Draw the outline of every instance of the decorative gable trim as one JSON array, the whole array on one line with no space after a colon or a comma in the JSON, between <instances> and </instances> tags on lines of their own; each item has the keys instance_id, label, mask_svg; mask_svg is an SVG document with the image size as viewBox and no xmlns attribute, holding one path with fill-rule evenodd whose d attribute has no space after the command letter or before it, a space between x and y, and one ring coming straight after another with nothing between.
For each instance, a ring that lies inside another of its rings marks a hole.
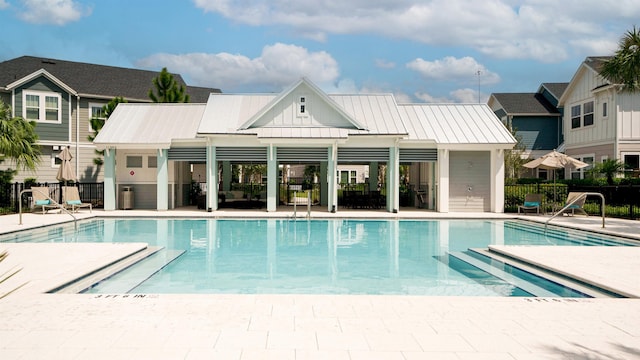
<instances>
[{"instance_id":1,"label":"decorative gable trim","mask_svg":"<svg viewBox=\"0 0 640 360\"><path fill-rule=\"evenodd\" d=\"M347 113L332 99L319 88L307 79L303 77L301 79L288 89L282 92L257 113L253 115L250 119L239 127L238 130L245 130L250 128L264 116L269 111L285 98L291 94L297 89L304 84L317 96L334 110L338 113L357 129L360 130L367 130L365 126L364 126ZM296 99L296 111L300 116L300 104L298 104L300 99ZM305 106L305 111L307 111L309 107ZM305 99L308 99L308 95L305 95Z\"/></svg>"},{"instance_id":2,"label":"decorative gable trim","mask_svg":"<svg viewBox=\"0 0 640 360\"><path fill-rule=\"evenodd\" d=\"M78 97L78 93L63 82L50 73L44 69L41 69L37 71L30 74L7 85L7 90L11 90L16 88L23 84L33 80L39 77L43 76L53 82L58 86L63 89L67 92Z\"/></svg>"}]
</instances>

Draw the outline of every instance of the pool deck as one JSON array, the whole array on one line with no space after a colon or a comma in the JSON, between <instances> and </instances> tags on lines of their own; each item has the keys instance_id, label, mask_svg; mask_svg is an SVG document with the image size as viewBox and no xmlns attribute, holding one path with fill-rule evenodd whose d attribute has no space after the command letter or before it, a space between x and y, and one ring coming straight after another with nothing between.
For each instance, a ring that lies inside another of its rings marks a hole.
<instances>
[{"instance_id":1,"label":"pool deck","mask_svg":"<svg viewBox=\"0 0 640 360\"><path fill-rule=\"evenodd\" d=\"M619 249L595 247L577 249L541 247L495 247L511 254L588 281L609 286L635 297L627 299L596 298L590 299L331 295L125 295L47 294L42 293L143 248L144 244L2 244L0 250L8 249L10 256L0 264L0 275L14 266L23 268L17 275L0 285L0 296L9 288L26 284L0 301L0 359L352 359L518 359L640 359L640 247ZM209 213L187 209L160 212L137 210L80 212L78 218L99 217L291 217L294 213L288 209L272 213L261 211L220 211ZM518 218L513 214L443 214L421 211L401 211L397 214L373 211L340 211L334 214L313 209L311 218L494 218L501 219ZM557 217L551 223L593 231L601 231L640 240L640 222L607 218L605 230L601 228L601 217ZM70 221L68 214L24 214L21 226L17 215L0 216L0 234ZM520 217L532 221L545 221L549 217L530 215ZM303 219L306 208L296 214Z\"/></svg>"}]
</instances>

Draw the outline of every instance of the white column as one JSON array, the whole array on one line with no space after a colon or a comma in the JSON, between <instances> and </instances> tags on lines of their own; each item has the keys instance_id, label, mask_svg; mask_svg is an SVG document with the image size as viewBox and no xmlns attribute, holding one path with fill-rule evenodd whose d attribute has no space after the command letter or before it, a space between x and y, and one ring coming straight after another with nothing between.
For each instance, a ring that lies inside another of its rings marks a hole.
<instances>
[{"instance_id":1,"label":"white column","mask_svg":"<svg viewBox=\"0 0 640 360\"><path fill-rule=\"evenodd\" d=\"M207 211L213 211L217 210L218 204L218 168L216 158L216 150L215 146L208 145L206 149L206 178L207 184L206 207Z\"/></svg>"},{"instance_id":2,"label":"white column","mask_svg":"<svg viewBox=\"0 0 640 360\"><path fill-rule=\"evenodd\" d=\"M168 210L168 149L158 149L157 164L157 177L156 181L157 191L157 210Z\"/></svg>"},{"instance_id":3,"label":"white column","mask_svg":"<svg viewBox=\"0 0 640 360\"><path fill-rule=\"evenodd\" d=\"M390 212L397 213L399 208L399 149L397 146L389 147L389 159L387 173L387 210Z\"/></svg>"},{"instance_id":4,"label":"white column","mask_svg":"<svg viewBox=\"0 0 640 360\"><path fill-rule=\"evenodd\" d=\"M328 212L337 211L338 204L337 197L337 173L336 175L337 167L337 145L335 143L328 148L327 175L327 186Z\"/></svg>"},{"instance_id":5,"label":"white column","mask_svg":"<svg viewBox=\"0 0 640 360\"><path fill-rule=\"evenodd\" d=\"M277 211L278 180L278 165L276 151L276 146L270 145L267 149L268 152L267 157L267 212L273 212Z\"/></svg>"},{"instance_id":6,"label":"white column","mask_svg":"<svg viewBox=\"0 0 640 360\"><path fill-rule=\"evenodd\" d=\"M112 148L110 149L106 149L104 157L104 200L104 210L111 211L116 209L116 170L115 166L116 150Z\"/></svg>"},{"instance_id":7,"label":"white column","mask_svg":"<svg viewBox=\"0 0 640 360\"><path fill-rule=\"evenodd\" d=\"M503 213L504 211L504 150L500 149L491 151L491 211L497 213Z\"/></svg>"},{"instance_id":8,"label":"white column","mask_svg":"<svg viewBox=\"0 0 640 360\"><path fill-rule=\"evenodd\" d=\"M438 183L437 190L438 188L437 203L437 211L446 213L449 212L449 149L438 149Z\"/></svg>"}]
</instances>

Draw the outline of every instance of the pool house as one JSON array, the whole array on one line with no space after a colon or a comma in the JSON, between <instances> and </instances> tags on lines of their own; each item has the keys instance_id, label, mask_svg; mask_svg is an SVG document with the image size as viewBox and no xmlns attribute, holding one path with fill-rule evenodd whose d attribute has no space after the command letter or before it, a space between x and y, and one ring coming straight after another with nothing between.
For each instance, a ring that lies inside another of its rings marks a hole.
<instances>
[{"instance_id":1,"label":"pool house","mask_svg":"<svg viewBox=\"0 0 640 360\"><path fill-rule=\"evenodd\" d=\"M206 104L119 104L94 141L98 149L104 149L104 209L131 208L166 210L194 204L207 211L216 211L233 203L239 206L257 206L273 212L283 205L310 203L332 212L347 208L376 209L397 212L406 207L442 212L504 212L504 151L515 146L516 140L485 104L398 104L392 94L327 94L305 77L279 94L234 94L212 93Z\"/></svg>"}]
</instances>

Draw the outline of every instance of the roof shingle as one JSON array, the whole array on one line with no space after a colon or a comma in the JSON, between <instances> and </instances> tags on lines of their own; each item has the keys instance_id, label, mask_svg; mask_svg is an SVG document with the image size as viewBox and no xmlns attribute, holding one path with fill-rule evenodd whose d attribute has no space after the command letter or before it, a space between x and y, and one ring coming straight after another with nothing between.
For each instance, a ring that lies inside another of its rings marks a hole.
<instances>
[{"instance_id":1,"label":"roof shingle","mask_svg":"<svg viewBox=\"0 0 640 360\"><path fill-rule=\"evenodd\" d=\"M29 56L23 56L0 63L0 89L41 69L45 70L81 95L88 96L102 96L110 98L118 96L141 101L148 100L148 92L153 86L152 79L158 76L158 72L93 64ZM186 91L190 96L190 102L205 103L210 92L220 92L220 89L187 86L180 74L173 74L175 80L178 84L186 86Z\"/></svg>"}]
</instances>

